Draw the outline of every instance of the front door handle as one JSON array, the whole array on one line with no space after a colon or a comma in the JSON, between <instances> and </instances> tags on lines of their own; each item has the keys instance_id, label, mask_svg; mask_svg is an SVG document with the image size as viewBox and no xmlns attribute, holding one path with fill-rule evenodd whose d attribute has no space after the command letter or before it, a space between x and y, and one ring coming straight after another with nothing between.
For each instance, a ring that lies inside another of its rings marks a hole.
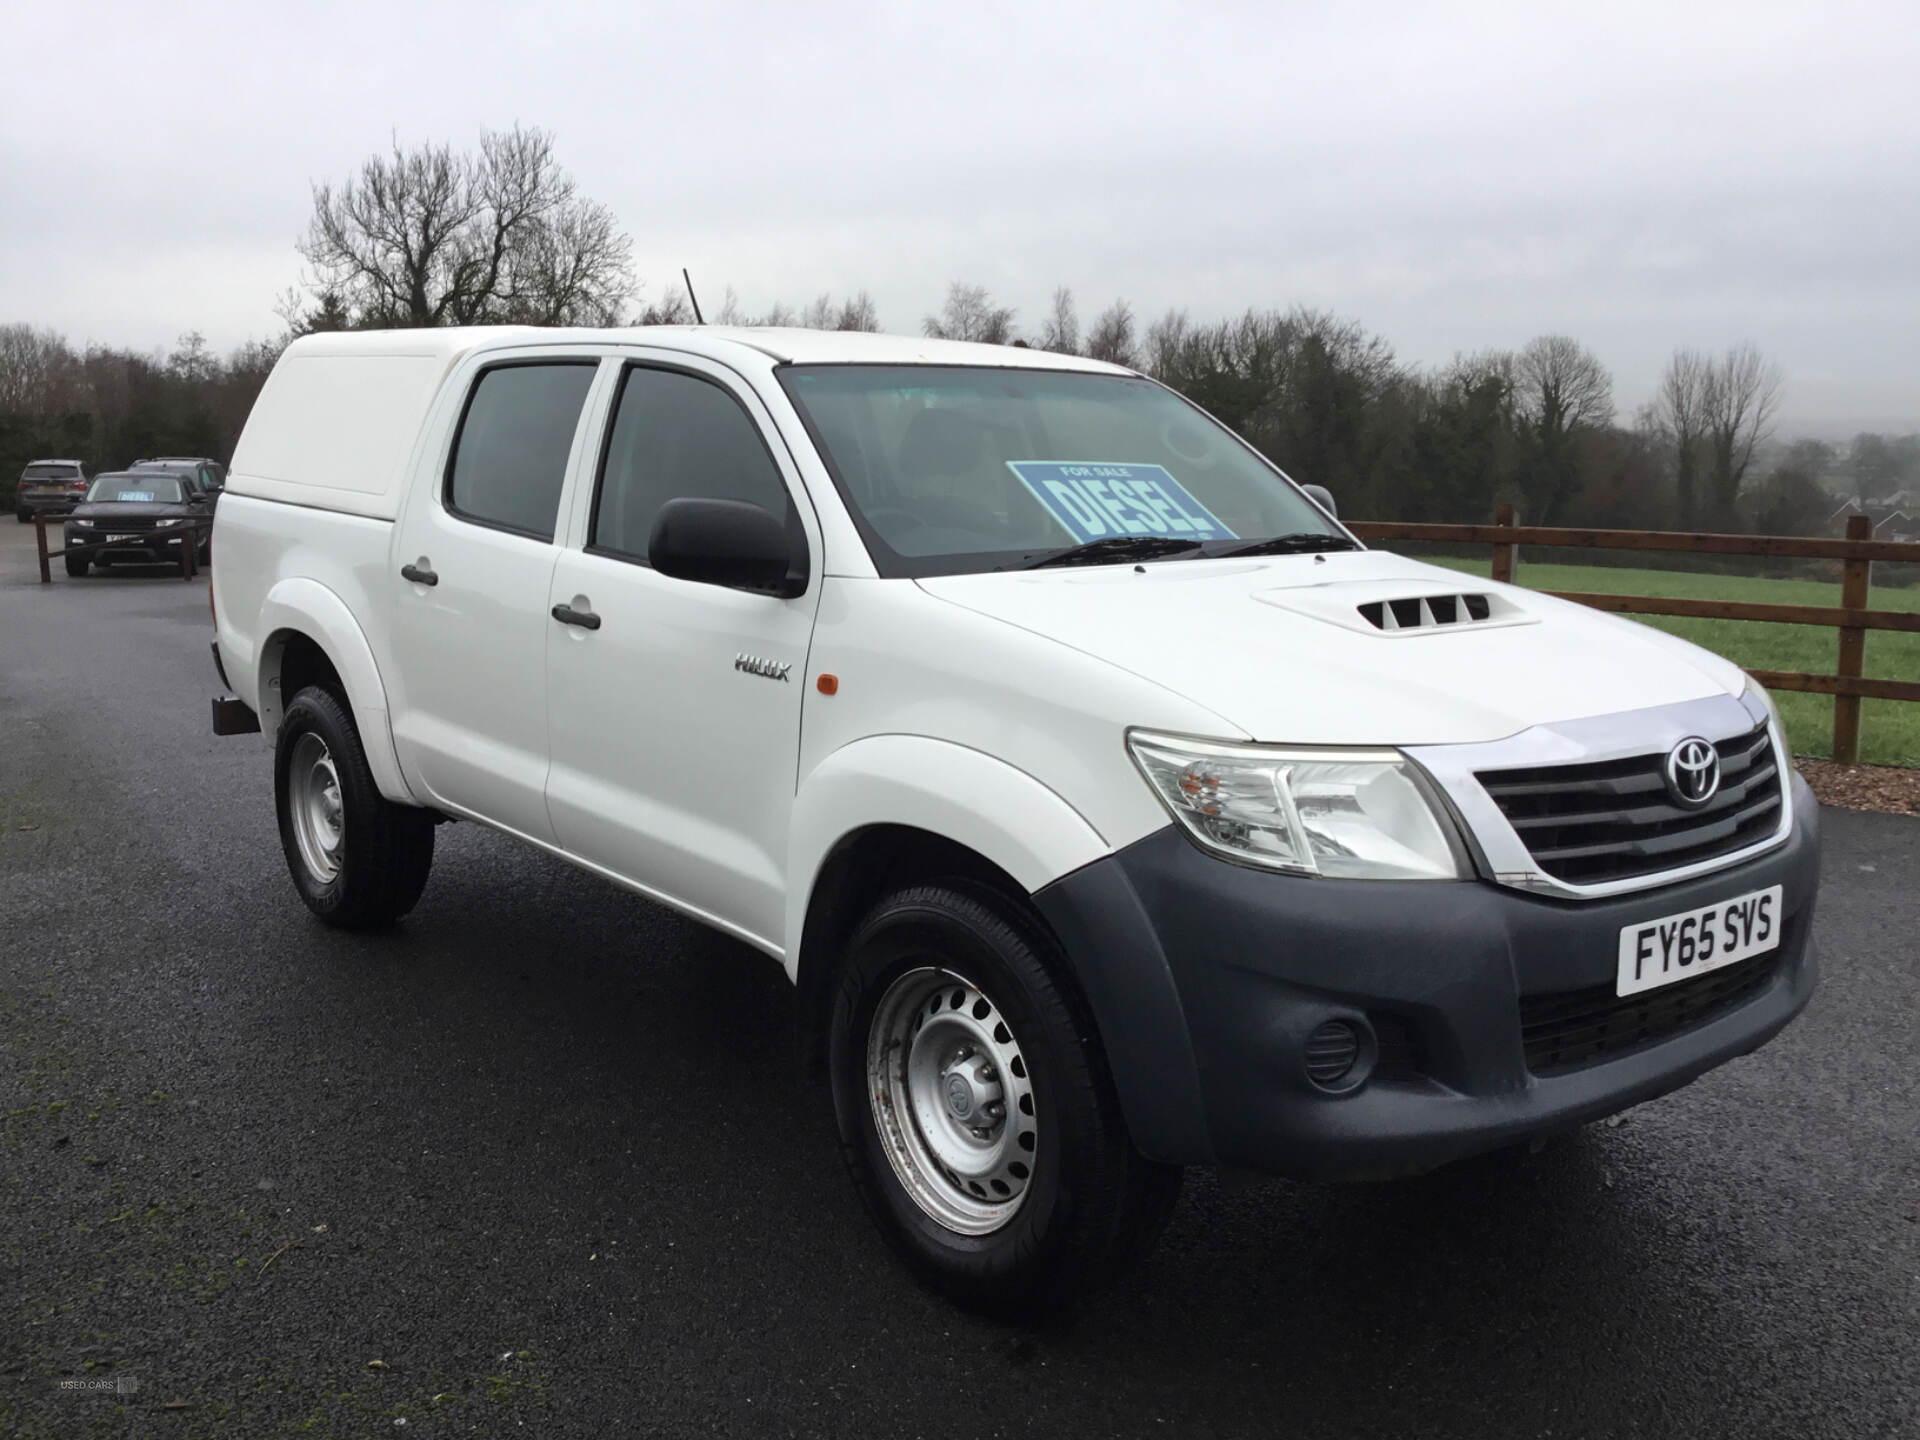
<instances>
[{"instance_id":1,"label":"front door handle","mask_svg":"<svg viewBox=\"0 0 1920 1440\"><path fill-rule=\"evenodd\" d=\"M402 566L400 572L404 579L411 582L428 586L435 586L438 582L437 573L428 568L409 563Z\"/></svg>"},{"instance_id":2,"label":"front door handle","mask_svg":"<svg viewBox=\"0 0 1920 1440\"><path fill-rule=\"evenodd\" d=\"M558 604L553 607L551 613L553 618L561 623L597 631L601 625L601 617L589 610L577 610L566 604Z\"/></svg>"}]
</instances>

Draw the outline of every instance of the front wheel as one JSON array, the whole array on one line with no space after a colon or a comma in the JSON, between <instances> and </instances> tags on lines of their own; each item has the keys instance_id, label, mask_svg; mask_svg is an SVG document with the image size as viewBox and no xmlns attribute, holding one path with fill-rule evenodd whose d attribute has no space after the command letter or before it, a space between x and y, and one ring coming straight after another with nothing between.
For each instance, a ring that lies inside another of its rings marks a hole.
<instances>
[{"instance_id":1,"label":"front wheel","mask_svg":"<svg viewBox=\"0 0 1920 1440\"><path fill-rule=\"evenodd\" d=\"M89 570L90 557L83 554L70 554L63 557L66 572L69 577L78 578L86 576Z\"/></svg>"},{"instance_id":2,"label":"front wheel","mask_svg":"<svg viewBox=\"0 0 1920 1440\"><path fill-rule=\"evenodd\" d=\"M1145 1160L1131 1145L1093 1025L1040 926L1015 903L983 887L957 882L911 888L882 901L856 931L843 967L829 1036L833 1096L844 1158L865 1202L887 1238L925 1282L960 1302L999 1310L1056 1307L1114 1277L1151 1246L1177 1198L1181 1171Z\"/></svg>"},{"instance_id":3,"label":"front wheel","mask_svg":"<svg viewBox=\"0 0 1920 1440\"><path fill-rule=\"evenodd\" d=\"M276 739L275 785L281 842L294 883L307 907L328 924L348 929L371 928L389 923L410 912L425 887L433 856L434 826L428 812L390 802L379 793L352 716L336 697L320 687L307 687L289 702Z\"/></svg>"}]
</instances>

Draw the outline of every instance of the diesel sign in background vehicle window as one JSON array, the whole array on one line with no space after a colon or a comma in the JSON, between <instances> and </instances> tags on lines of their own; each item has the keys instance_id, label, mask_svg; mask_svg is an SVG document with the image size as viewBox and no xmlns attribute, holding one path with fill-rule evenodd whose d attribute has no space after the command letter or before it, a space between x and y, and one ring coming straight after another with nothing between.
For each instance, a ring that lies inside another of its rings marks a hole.
<instances>
[{"instance_id":1,"label":"diesel sign in background vehicle window","mask_svg":"<svg viewBox=\"0 0 1920 1440\"><path fill-rule=\"evenodd\" d=\"M1154 1239L1190 1165L1245 1168L1311 1180L1386 1179L1536 1140L1658 1096L1767 1041L1804 1007L1815 985L1816 807L1790 765L1773 703L1736 665L1632 621L1361 546L1314 494L1167 388L1087 358L916 338L700 327L316 334L288 346L247 422L219 514L218 655L238 697L215 707L216 724L251 710L275 748L274 802L290 874L305 905L333 926L383 926L408 913L429 880L438 819L486 824L684 913L770 956L796 984L795 1021L850 1176L886 1239L929 1284L970 1304L1052 1305L1109 1280Z\"/></svg>"}]
</instances>

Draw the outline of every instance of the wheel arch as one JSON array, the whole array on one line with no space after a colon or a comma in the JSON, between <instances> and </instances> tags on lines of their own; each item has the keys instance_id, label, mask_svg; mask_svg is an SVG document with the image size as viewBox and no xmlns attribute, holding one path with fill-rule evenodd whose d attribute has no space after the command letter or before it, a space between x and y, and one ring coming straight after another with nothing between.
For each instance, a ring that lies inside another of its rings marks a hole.
<instances>
[{"instance_id":1,"label":"wheel arch","mask_svg":"<svg viewBox=\"0 0 1920 1440\"><path fill-rule=\"evenodd\" d=\"M383 797L402 804L419 804L405 783L393 742L386 694L372 648L348 606L336 593L314 580L296 576L275 584L262 607L258 628L267 634L257 653L256 688L262 733L270 740L277 732L287 701L304 686L318 683L331 690L347 708L360 734L370 769Z\"/></svg>"},{"instance_id":2,"label":"wheel arch","mask_svg":"<svg viewBox=\"0 0 1920 1440\"><path fill-rule=\"evenodd\" d=\"M1150 921L1106 840L1056 793L1004 762L962 746L916 737L890 736L861 741L837 753L813 772L797 797L786 962L799 990L801 1057L814 1075L824 1073L834 976L852 929L882 896L910 884L955 878L991 888L1012 903L1060 955L1066 976L1090 1005L1133 1140L1150 1157L1175 1163L1204 1162L1210 1154L1196 1060L1177 986Z\"/></svg>"},{"instance_id":3,"label":"wheel arch","mask_svg":"<svg viewBox=\"0 0 1920 1440\"><path fill-rule=\"evenodd\" d=\"M859 836L887 828L947 843L951 854L971 854L1027 896L1068 872L1111 852L1103 836L1056 792L1007 762L969 747L924 736L893 734L866 737L832 752L803 779L795 799L788 846L790 886L784 935L787 967L796 978L804 963L807 921L828 859L860 844Z\"/></svg>"}]
</instances>

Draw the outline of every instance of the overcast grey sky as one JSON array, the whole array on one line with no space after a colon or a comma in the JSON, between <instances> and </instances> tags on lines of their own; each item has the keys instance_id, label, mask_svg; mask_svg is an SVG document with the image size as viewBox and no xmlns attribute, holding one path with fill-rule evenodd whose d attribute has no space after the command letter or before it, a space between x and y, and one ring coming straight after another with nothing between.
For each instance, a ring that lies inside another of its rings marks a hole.
<instances>
[{"instance_id":1,"label":"overcast grey sky","mask_svg":"<svg viewBox=\"0 0 1920 1440\"><path fill-rule=\"evenodd\" d=\"M888 329L914 331L954 277L984 284L1035 327L1055 284L1071 285L1087 316L1119 295L1147 319L1172 305L1209 318L1251 305L1320 306L1356 318L1416 363L1561 330L1587 342L1613 370L1623 415L1645 398L1671 349L1755 340L1787 370L1786 429L1920 428L1920 9L1913 0L1874 3L1354 4L909 4L379 3L101 5L0 0L0 314L98 341L156 348L197 327L219 347L275 332L274 299L297 279L311 180L339 178L391 137L473 144L482 128L527 123L556 131L561 162L630 229L649 294L687 265L710 303L731 283L749 310L867 287Z\"/></svg>"}]
</instances>

